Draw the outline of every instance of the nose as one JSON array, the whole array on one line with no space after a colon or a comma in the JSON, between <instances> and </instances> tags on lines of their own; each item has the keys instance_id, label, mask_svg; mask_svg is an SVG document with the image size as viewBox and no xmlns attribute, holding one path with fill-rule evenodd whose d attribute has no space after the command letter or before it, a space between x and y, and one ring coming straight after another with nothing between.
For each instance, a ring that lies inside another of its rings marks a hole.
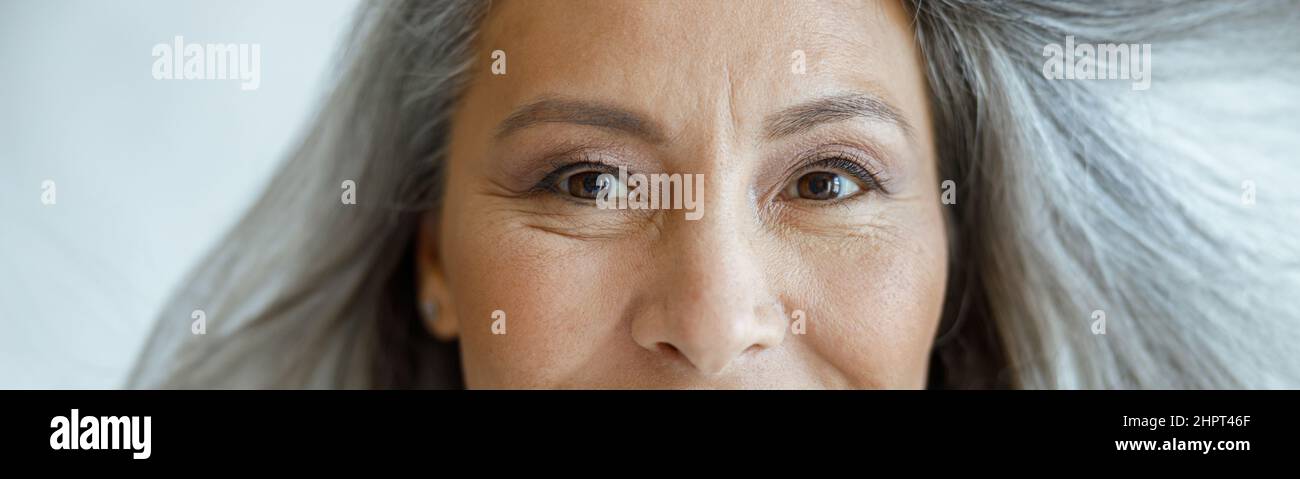
<instances>
[{"instance_id":1,"label":"nose","mask_svg":"<svg viewBox=\"0 0 1300 479\"><path fill-rule=\"evenodd\" d=\"M788 322L782 304L769 285L760 251L749 242L755 235L747 233L749 225L737 215L718 214L718 208L713 208L702 220L676 223L674 231L661 237L663 254L659 276L653 284L658 285L641 298L649 303L632 319L632 335L637 344L671 362L682 363L705 375L718 375L736 363L759 356L783 343Z\"/></svg>"}]
</instances>

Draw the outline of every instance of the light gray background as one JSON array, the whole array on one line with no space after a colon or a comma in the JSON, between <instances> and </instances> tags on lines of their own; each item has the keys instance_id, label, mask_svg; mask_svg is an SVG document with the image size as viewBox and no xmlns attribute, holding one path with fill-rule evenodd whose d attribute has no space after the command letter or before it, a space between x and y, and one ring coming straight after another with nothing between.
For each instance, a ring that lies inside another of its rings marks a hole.
<instances>
[{"instance_id":1,"label":"light gray background","mask_svg":"<svg viewBox=\"0 0 1300 479\"><path fill-rule=\"evenodd\" d=\"M332 77L337 45L348 29L357 0L196 1L0 0L0 388L120 388L163 302L176 283L249 204L275 166L294 145ZM261 45L261 84L258 90L242 91L237 80L154 80L151 74L153 45L171 42L177 34L188 43L244 43ZM56 181L57 204L48 207L40 202L44 180Z\"/></svg>"}]
</instances>

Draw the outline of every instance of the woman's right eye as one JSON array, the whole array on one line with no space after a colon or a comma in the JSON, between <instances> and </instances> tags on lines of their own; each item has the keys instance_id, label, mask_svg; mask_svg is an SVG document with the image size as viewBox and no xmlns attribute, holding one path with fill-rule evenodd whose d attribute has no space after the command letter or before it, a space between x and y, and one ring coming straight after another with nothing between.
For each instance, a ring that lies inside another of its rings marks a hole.
<instances>
[{"instance_id":1,"label":"woman's right eye","mask_svg":"<svg viewBox=\"0 0 1300 479\"><path fill-rule=\"evenodd\" d=\"M558 189L576 198L590 200L594 200L602 189L610 186L609 176L601 171L585 170L573 173L561 179L561 183Z\"/></svg>"},{"instance_id":2,"label":"woman's right eye","mask_svg":"<svg viewBox=\"0 0 1300 479\"><path fill-rule=\"evenodd\" d=\"M620 181L618 176L605 169L579 165L570 172L561 171L553 174L547 188L558 194L567 196L580 201L593 201L602 198L612 201L627 194L627 189Z\"/></svg>"}]
</instances>

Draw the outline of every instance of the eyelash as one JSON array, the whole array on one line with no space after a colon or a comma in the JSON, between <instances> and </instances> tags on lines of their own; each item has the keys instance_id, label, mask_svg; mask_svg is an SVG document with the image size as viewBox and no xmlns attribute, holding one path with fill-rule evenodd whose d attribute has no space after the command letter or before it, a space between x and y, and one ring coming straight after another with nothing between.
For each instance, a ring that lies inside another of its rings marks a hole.
<instances>
[{"instance_id":1,"label":"eyelash","mask_svg":"<svg viewBox=\"0 0 1300 479\"><path fill-rule=\"evenodd\" d=\"M586 155L580 155L578 159L566 164L556 167L535 185L531 189L530 193L552 193L563 194L558 181L570 173L585 170L589 170L617 175L618 171L616 166L606 163L592 160Z\"/></svg>"}]
</instances>

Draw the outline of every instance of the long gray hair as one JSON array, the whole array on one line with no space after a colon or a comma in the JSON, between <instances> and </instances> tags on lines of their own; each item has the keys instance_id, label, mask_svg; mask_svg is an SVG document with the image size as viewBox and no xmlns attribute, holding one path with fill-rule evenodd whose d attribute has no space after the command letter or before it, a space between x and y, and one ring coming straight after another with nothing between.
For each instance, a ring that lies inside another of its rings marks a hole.
<instances>
[{"instance_id":1,"label":"long gray hair","mask_svg":"<svg viewBox=\"0 0 1300 479\"><path fill-rule=\"evenodd\" d=\"M1198 1L984 2L910 0L916 36L928 66L942 178L954 180L956 204L950 205L953 272L932 365L932 386L1004 386L1034 388L1211 388L1300 386L1300 240L1300 149L1300 96L1294 78L1300 78L1300 11L1294 2L1266 0L1243 6ZM435 342L423 331L417 306L412 250L422 216L438 210L442 163L452 109L476 54L475 33L489 6L479 1L376 1L363 6L340 61L345 71L296 153L283 165L255 205L185 281L164 310L130 378L131 387L460 387L456 346ZM1044 45L1062 43L1068 34L1079 43L1151 43L1153 80L1149 91L1130 91L1126 81L1049 80L1042 74ZM356 184L357 205L340 204L341 183L350 180ZM194 310L206 313L208 334L190 334Z\"/></svg>"}]
</instances>

